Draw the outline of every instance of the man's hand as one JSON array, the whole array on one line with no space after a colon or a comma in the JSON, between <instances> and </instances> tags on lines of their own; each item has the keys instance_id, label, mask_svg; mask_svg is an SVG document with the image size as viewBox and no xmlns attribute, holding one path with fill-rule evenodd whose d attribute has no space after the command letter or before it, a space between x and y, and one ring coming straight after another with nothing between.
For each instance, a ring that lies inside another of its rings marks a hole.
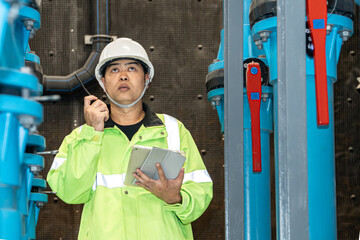
<instances>
[{"instance_id":1,"label":"man's hand","mask_svg":"<svg viewBox=\"0 0 360 240\"><path fill-rule=\"evenodd\" d=\"M109 111L105 103L100 100L98 100L96 96L90 95L92 96L86 96L84 99L84 117L87 125L92 126L97 131L103 131L104 127L104 122L108 120L109 118ZM91 104L92 99L93 100L97 100L96 101Z\"/></svg>"},{"instance_id":2,"label":"man's hand","mask_svg":"<svg viewBox=\"0 0 360 240\"><path fill-rule=\"evenodd\" d=\"M182 199L180 191L184 177L184 168L181 169L179 174L177 178L172 180L171 179L167 179L161 166L158 162L156 166L159 176L159 180L154 180L150 178L139 169L136 170L136 173L133 173L134 177L140 182L136 182L137 185L142 187L148 190L156 196L164 201L169 204L181 203Z\"/></svg>"}]
</instances>

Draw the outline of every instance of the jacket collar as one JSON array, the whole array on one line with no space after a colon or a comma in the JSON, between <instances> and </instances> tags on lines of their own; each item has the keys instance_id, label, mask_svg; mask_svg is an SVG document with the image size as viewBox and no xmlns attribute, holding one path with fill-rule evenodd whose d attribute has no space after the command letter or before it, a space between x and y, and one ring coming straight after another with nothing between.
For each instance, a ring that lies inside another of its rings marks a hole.
<instances>
[{"instance_id":1,"label":"jacket collar","mask_svg":"<svg viewBox=\"0 0 360 240\"><path fill-rule=\"evenodd\" d=\"M160 118L155 114L157 113L152 112L150 108L146 103L142 103L144 112L145 112L145 116L143 120L143 125L146 127L160 126L164 125ZM104 128L112 128L116 125L114 121L109 117L108 121L105 122ZM110 110L110 107L109 108Z\"/></svg>"}]
</instances>

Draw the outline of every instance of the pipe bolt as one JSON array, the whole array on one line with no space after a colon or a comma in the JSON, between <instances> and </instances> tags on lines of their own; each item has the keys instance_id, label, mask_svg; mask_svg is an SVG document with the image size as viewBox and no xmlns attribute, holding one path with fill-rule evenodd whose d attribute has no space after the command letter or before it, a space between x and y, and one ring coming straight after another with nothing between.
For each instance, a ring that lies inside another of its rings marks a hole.
<instances>
[{"instance_id":1,"label":"pipe bolt","mask_svg":"<svg viewBox=\"0 0 360 240\"><path fill-rule=\"evenodd\" d=\"M262 96L262 101L265 102L267 101L269 94L267 93L263 93Z\"/></svg>"},{"instance_id":2,"label":"pipe bolt","mask_svg":"<svg viewBox=\"0 0 360 240\"><path fill-rule=\"evenodd\" d=\"M35 175L38 175L36 174L40 173L41 169L40 166L36 165L31 165L30 167L30 171Z\"/></svg>"},{"instance_id":3,"label":"pipe bolt","mask_svg":"<svg viewBox=\"0 0 360 240\"><path fill-rule=\"evenodd\" d=\"M26 30L31 31L32 30L34 25L34 21L31 19L28 19L24 20L24 25L26 29Z\"/></svg>"},{"instance_id":4,"label":"pipe bolt","mask_svg":"<svg viewBox=\"0 0 360 240\"><path fill-rule=\"evenodd\" d=\"M268 31L262 31L260 32L259 33L260 37L262 42L266 42L268 39L270 35L270 32Z\"/></svg>"},{"instance_id":5,"label":"pipe bolt","mask_svg":"<svg viewBox=\"0 0 360 240\"><path fill-rule=\"evenodd\" d=\"M28 115L20 115L19 118L19 123L24 126L24 127L28 129L32 129L35 123L35 121L33 117Z\"/></svg>"},{"instance_id":6,"label":"pipe bolt","mask_svg":"<svg viewBox=\"0 0 360 240\"><path fill-rule=\"evenodd\" d=\"M333 24L327 24L326 29L326 34L329 35L332 30L333 26Z\"/></svg>"},{"instance_id":7,"label":"pipe bolt","mask_svg":"<svg viewBox=\"0 0 360 240\"><path fill-rule=\"evenodd\" d=\"M339 32L341 39L342 37L343 42L347 41L350 36L351 32L348 30L344 30Z\"/></svg>"},{"instance_id":8,"label":"pipe bolt","mask_svg":"<svg viewBox=\"0 0 360 240\"><path fill-rule=\"evenodd\" d=\"M263 43L261 39L257 39L259 40L255 40L255 45L257 46L258 50L262 50L263 48Z\"/></svg>"},{"instance_id":9,"label":"pipe bolt","mask_svg":"<svg viewBox=\"0 0 360 240\"><path fill-rule=\"evenodd\" d=\"M34 29L31 29L29 37L31 39L34 37L37 30L38 29L32 28Z\"/></svg>"}]
</instances>

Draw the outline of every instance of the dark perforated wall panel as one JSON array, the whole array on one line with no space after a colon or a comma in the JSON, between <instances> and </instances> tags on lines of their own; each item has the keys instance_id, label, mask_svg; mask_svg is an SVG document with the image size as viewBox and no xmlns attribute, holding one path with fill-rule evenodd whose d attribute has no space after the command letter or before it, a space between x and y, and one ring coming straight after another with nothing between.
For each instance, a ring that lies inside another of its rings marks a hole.
<instances>
[{"instance_id":1,"label":"dark perforated wall panel","mask_svg":"<svg viewBox=\"0 0 360 240\"><path fill-rule=\"evenodd\" d=\"M338 239L358 239L360 228L360 93L355 90L358 84L357 77L360 81L360 58L359 17L359 8L357 7L355 11L356 15L354 19L354 34L343 46L338 66L338 81L334 86L335 128L336 178L337 200L337 211Z\"/></svg>"}]
</instances>

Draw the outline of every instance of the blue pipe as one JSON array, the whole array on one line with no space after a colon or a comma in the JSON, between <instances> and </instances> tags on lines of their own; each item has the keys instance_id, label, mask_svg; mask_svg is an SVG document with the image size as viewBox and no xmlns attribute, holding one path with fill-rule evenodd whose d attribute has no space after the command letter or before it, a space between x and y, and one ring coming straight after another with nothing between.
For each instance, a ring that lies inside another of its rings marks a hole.
<instances>
[{"instance_id":1,"label":"blue pipe","mask_svg":"<svg viewBox=\"0 0 360 240\"><path fill-rule=\"evenodd\" d=\"M339 58L342 42L339 32L345 30L352 31L353 28L351 19L343 16L332 14L334 15L328 16L328 24L333 24L333 30L327 35L326 42L326 59L328 82L327 81L329 109L329 116L330 122L327 127L318 127L316 117L315 81L314 70L314 63L312 57L306 56L307 90L307 115L308 167L308 184L309 206L309 232L311 240L324 239L331 239L335 240L337 238L336 221L336 202L334 140L334 121L333 98L333 84L336 80L337 63ZM275 16L261 21L257 23L253 26L253 36L262 31L267 30L271 32L269 40L264 46L266 56L269 60L271 84L274 86L274 98L276 103L278 98L277 87L277 53L276 28L277 20ZM277 104L274 105L275 120L275 145L278 141L277 136ZM275 173L278 177L277 152L277 148L275 148ZM277 213L277 228L279 228L279 219ZM276 203L278 203L278 196L276 196Z\"/></svg>"},{"instance_id":2,"label":"blue pipe","mask_svg":"<svg viewBox=\"0 0 360 240\"><path fill-rule=\"evenodd\" d=\"M272 87L268 86L262 86L262 92L269 94L265 101L261 103L260 112L261 144L261 154L262 172L253 172L252 161L252 149L251 126L251 118L249 105L245 88L243 97L244 107L244 187L245 235L245 240L256 240L271 239L271 214L270 159L270 134L273 130L273 115L272 92ZM243 59L254 58L264 54L263 51L258 50L254 43L250 26L249 13L251 0L245 0L243 8L243 45L244 43Z\"/></svg>"},{"instance_id":3,"label":"blue pipe","mask_svg":"<svg viewBox=\"0 0 360 240\"><path fill-rule=\"evenodd\" d=\"M270 134L273 130L273 112L272 87L268 86L262 86L262 92L269 94L265 101L262 101L260 109L261 147L261 154L262 172L253 172L252 157L251 117L247 95L244 93L243 99L244 103L244 183L244 187L245 193L244 197L245 231L245 239L250 240L254 239L258 240L267 239L271 239L271 215L270 172Z\"/></svg>"}]
</instances>

